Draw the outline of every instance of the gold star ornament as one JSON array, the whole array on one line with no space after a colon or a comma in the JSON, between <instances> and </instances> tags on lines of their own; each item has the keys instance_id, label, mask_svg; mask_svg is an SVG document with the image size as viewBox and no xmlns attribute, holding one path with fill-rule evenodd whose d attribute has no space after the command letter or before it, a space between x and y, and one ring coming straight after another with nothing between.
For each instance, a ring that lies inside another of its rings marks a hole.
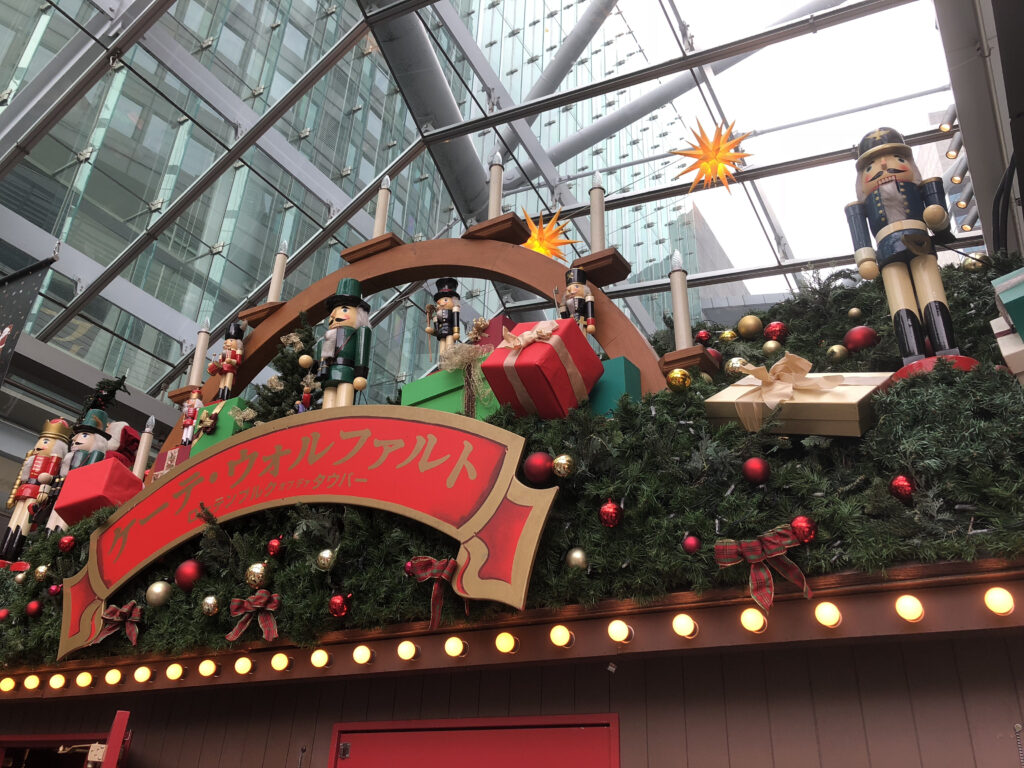
<instances>
[{"instance_id":1,"label":"gold star ornament","mask_svg":"<svg viewBox=\"0 0 1024 768\"><path fill-rule=\"evenodd\" d=\"M748 157L749 153L734 151L750 133L733 138L734 122L726 128L724 124L716 126L713 137L708 137L698 120L698 130L693 132L697 143L686 150L671 150L671 153L694 159L695 162L678 174L675 179L693 170L698 171L689 190L693 190L703 178L704 189L713 186L717 178L728 190L729 181L735 181L732 172L741 158Z\"/></svg>"},{"instance_id":2,"label":"gold star ornament","mask_svg":"<svg viewBox=\"0 0 1024 768\"><path fill-rule=\"evenodd\" d=\"M580 242L579 240L564 239L564 235L568 222L558 223L560 208L546 225L543 221L543 213L539 214L537 223L535 225L524 208L523 212L531 233L529 238L522 246L547 256L564 261L566 260L561 251L561 247Z\"/></svg>"}]
</instances>

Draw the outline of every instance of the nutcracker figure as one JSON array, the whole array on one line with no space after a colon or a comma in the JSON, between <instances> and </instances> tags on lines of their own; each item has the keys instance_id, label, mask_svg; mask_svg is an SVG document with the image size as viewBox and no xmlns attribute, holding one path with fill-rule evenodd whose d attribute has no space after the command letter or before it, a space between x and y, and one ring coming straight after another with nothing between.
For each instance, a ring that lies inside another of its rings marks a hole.
<instances>
[{"instance_id":1,"label":"nutcracker figure","mask_svg":"<svg viewBox=\"0 0 1024 768\"><path fill-rule=\"evenodd\" d=\"M312 383L304 383L302 393L299 399L294 402L294 413L303 413L312 409Z\"/></svg>"},{"instance_id":2,"label":"nutcracker figure","mask_svg":"<svg viewBox=\"0 0 1024 768\"><path fill-rule=\"evenodd\" d=\"M365 390L370 358L371 331L369 324L369 304L361 299L361 283L354 278L343 278L339 283L335 295L326 300L326 306L330 313L327 320L328 328L320 347L320 363L317 379L321 384L323 391L322 408L354 405L355 392Z\"/></svg>"},{"instance_id":3,"label":"nutcracker figure","mask_svg":"<svg viewBox=\"0 0 1024 768\"><path fill-rule=\"evenodd\" d=\"M200 387L193 387L190 394L189 398L183 402L181 407L182 415L182 423L183 427L180 445L184 446L191 445L193 438L194 428L199 415L199 410L205 405L200 398Z\"/></svg>"},{"instance_id":4,"label":"nutcracker figure","mask_svg":"<svg viewBox=\"0 0 1024 768\"><path fill-rule=\"evenodd\" d=\"M107 432L109 420L107 413L99 409L89 409L78 424L74 426L69 448L60 465L60 474L54 481L54 490L49 501L51 507L59 494L63 483L71 471L80 467L97 463L105 458L108 451L111 435ZM66 523L55 511L51 511L46 522L46 531L62 530L67 527Z\"/></svg>"},{"instance_id":5,"label":"nutcracker figure","mask_svg":"<svg viewBox=\"0 0 1024 768\"><path fill-rule=\"evenodd\" d=\"M428 324L425 330L429 334L437 337L439 344L439 358L452 348L460 337L460 314L459 295L456 291L458 284L455 278L441 278L436 281L437 290L434 295L435 307L432 315L428 314Z\"/></svg>"},{"instance_id":6,"label":"nutcracker figure","mask_svg":"<svg viewBox=\"0 0 1024 768\"><path fill-rule=\"evenodd\" d=\"M923 180L903 136L893 129L883 127L865 136L859 144L856 165L858 202L846 206L846 213L855 249L855 259L862 278L872 279L881 274L900 352L905 366L925 357L925 331L936 355L959 355L933 242L946 243L953 240L942 181L937 177ZM871 248L871 234L877 247Z\"/></svg>"},{"instance_id":7,"label":"nutcracker figure","mask_svg":"<svg viewBox=\"0 0 1024 768\"><path fill-rule=\"evenodd\" d=\"M20 554L34 514L36 505L47 501L53 488L52 484L59 473L62 459L67 451L72 432L71 424L61 417L46 421L34 447L27 453L18 478L7 502L7 507L12 510L9 523L0 543L0 558L13 561Z\"/></svg>"},{"instance_id":8,"label":"nutcracker figure","mask_svg":"<svg viewBox=\"0 0 1024 768\"><path fill-rule=\"evenodd\" d=\"M560 316L564 319L572 318L576 320L581 330L588 334L593 334L596 330L594 314L594 298L587 286L587 277L585 271L580 268L571 268L565 272L566 289L564 302L559 306Z\"/></svg>"},{"instance_id":9,"label":"nutcracker figure","mask_svg":"<svg viewBox=\"0 0 1024 768\"><path fill-rule=\"evenodd\" d=\"M223 349L217 360L210 363L208 367L209 374L220 374L220 385L217 395L217 400L225 400L230 398L236 371L243 358L243 342L244 330L241 324L237 322L232 322L227 330L223 344Z\"/></svg>"},{"instance_id":10,"label":"nutcracker figure","mask_svg":"<svg viewBox=\"0 0 1024 768\"><path fill-rule=\"evenodd\" d=\"M109 440L105 460L120 461L128 470L133 468L140 443L140 433L125 421L112 421L108 425L106 430L111 436Z\"/></svg>"}]
</instances>

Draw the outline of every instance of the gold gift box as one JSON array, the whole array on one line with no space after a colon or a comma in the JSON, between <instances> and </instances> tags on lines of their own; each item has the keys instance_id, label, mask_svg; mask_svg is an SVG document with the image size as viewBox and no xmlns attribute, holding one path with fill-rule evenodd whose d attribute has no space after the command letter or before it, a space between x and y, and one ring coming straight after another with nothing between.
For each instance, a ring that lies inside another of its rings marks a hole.
<instances>
[{"instance_id":1,"label":"gold gift box","mask_svg":"<svg viewBox=\"0 0 1024 768\"><path fill-rule=\"evenodd\" d=\"M777 433L859 437L873 424L875 416L870 400L872 394L892 377L892 373L873 373L843 373L844 383L830 390L814 390L794 389L792 398L780 404L778 418L771 432ZM717 426L739 421L736 402L742 398L749 401L753 389L758 388L761 382L753 376L747 376L705 401L705 409L712 425ZM757 402L764 420L772 413L763 402ZM809 373L807 380L830 375Z\"/></svg>"}]
</instances>

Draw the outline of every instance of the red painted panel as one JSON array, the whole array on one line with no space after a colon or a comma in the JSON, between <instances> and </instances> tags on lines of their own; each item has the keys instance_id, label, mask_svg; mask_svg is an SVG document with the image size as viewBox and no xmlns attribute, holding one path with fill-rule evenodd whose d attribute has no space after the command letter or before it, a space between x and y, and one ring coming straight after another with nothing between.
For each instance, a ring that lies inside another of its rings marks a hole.
<instances>
[{"instance_id":1,"label":"red painted panel","mask_svg":"<svg viewBox=\"0 0 1024 768\"><path fill-rule=\"evenodd\" d=\"M454 765L485 765L489 768L563 768L567 765L584 765L590 768L619 768L618 722L616 714L593 716L551 716L543 718L509 718L340 724L336 728L328 763L329 768L364 768L393 765L449 766Z\"/></svg>"}]
</instances>

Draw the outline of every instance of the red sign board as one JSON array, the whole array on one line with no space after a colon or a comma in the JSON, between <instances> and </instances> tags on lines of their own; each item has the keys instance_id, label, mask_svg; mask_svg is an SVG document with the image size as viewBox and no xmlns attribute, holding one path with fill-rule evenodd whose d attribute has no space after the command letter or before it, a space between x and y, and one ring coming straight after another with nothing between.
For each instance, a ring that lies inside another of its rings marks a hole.
<instances>
[{"instance_id":1,"label":"red sign board","mask_svg":"<svg viewBox=\"0 0 1024 768\"><path fill-rule=\"evenodd\" d=\"M223 522L267 508L300 502L350 504L372 507L415 519L455 538L461 544L453 587L464 597L496 600L522 608L540 534L556 489L528 489L514 477L524 445L523 438L477 420L424 409L392 406L361 406L307 412L247 430L189 459L121 507L91 538L90 559L84 569L64 582L64 611L59 658L91 642L100 629L104 600L158 557L198 534L204 524L199 515L201 504Z\"/></svg>"}]
</instances>

